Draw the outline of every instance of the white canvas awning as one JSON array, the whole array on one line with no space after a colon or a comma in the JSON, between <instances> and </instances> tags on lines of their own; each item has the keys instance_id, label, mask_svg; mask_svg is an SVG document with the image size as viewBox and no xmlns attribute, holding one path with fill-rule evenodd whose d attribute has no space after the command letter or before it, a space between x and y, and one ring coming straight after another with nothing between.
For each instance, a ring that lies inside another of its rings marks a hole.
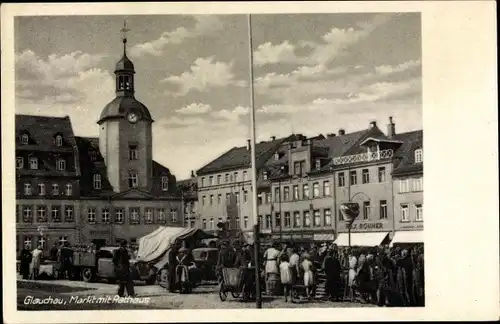
<instances>
[{"instance_id":1,"label":"white canvas awning","mask_svg":"<svg viewBox=\"0 0 500 324\"><path fill-rule=\"evenodd\" d=\"M389 232L371 232L367 233L351 233L351 246L373 247L378 246L382 243L387 236ZM348 233L340 233L334 243L338 246L349 246L349 240Z\"/></svg>"},{"instance_id":2,"label":"white canvas awning","mask_svg":"<svg viewBox=\"0 0 500 324\"><path fill-rule=\"evenodd\" d=\"M324 233L322 234L314 234L313 236L313 240L316 241L326 242L327 241L333 241L334 239L334 235L332 234Z\"/></svg>"},{"instance_id":3,"label":"white canvas awning","mask_svg":"<svg viewBox=\"0 0 500 324\"><path fill-rule=\"evenodd\" d=\"M393 244L410 243L408 244L419 243L423 243L423 231L398 231L396 232L395 232L394 236L390 244L392 246Z\"/></svg>"}]
</instances>

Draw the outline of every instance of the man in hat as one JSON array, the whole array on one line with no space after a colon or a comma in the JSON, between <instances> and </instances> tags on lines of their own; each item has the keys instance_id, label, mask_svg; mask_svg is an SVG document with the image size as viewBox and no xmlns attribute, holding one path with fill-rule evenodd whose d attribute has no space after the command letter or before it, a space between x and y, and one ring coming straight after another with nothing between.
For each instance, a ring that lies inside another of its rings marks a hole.
<instances>
[{"instance_id":1,"label":"man in hat","mask_svg":"<svg viewBox=\"0 0 500 324\"><path fill-rule=\"evenodd\" d=\"M181 289L183 284L190 282L189 271L189 267L192 262L192 256L189 250L185 247L181 247L178 252L177 258L176 279L177 284Z\"/></svg>"},{"instance_id":2,"label":"man in hat","mask_svg":"<svg viewBox=\"0 0 500 324\"><path fill-rule=\"evenodd\" d=\"M115 267L115 272L119 287L117 293L119 297L124 297L125 288L129 297L135 297L134 286L130 271L130 256L129 252L127 248L127 240L122 240L120 244L120 248L115 251L113 257L113 263Z\"/></svg>"}]
</instances>

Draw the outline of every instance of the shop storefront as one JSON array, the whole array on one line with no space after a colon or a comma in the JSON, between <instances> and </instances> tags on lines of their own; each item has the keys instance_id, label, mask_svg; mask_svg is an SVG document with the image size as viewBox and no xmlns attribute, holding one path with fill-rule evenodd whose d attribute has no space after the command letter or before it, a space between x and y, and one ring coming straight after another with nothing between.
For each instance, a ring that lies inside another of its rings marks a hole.
<instances>
[{"instance_id":1,"label":"shop storefront","mask_svg":"<svg viewBox=\"0 0 500 324\"><path fill-rule=\"evenodd\" d=\"M363 220L357 220L352 224L350 236L350 246L369 247L373 247L381 245L390 244L392 229L388 220L373 221ZM340 228L340 232L336 238L334 243L338 246L349 246L349 232L347 226L346 225Z\"/></svg>"}]
</instances>

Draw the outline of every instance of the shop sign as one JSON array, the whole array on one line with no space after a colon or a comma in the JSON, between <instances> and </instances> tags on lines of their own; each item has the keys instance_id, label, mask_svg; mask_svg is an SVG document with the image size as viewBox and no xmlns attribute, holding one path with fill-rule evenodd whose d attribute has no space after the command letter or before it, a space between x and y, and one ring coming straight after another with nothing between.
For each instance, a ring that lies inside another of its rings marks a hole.
<instances>
[{"instance_id":1,"label":"shop sign","mask_svg":"<svg viewBox=\"0 0 500 324\"><path fill-rule=\"evenodd\" d=\"M353 223L351 227L351 230L380 230L384 228L384 223L380 222L376 222L372 223ZM346 231L348 228L347 223L346 225Z\"/></svg>"}]
</instances>

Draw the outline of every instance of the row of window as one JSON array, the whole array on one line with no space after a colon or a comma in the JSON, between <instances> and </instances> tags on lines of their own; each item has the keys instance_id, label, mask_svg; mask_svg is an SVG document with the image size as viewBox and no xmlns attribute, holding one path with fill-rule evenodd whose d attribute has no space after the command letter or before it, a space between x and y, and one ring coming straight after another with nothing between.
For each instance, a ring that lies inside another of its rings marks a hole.
<instances>
[{"instance_id":1,"label":"row of window","mask_svg":"<svg viewBox=\"0 0 500 324\"><path fill-rule=\"evenodd\" d=\"M28 163L29 169L34 170L38 170L39 168L39 161L37 157L30 157L28 161ZM59 171L66 171L67 164L65 159L61 158L60 158L56 160L56 169ZM16 157L16 168L19 169L23 169L24 167L24 158L22 157Z\"/></svg>"},{"instance_id":2,"label":"row of window","mask_svg":"<svg viewBox=\"0 0 500 324\"><path fill-rule=\"evenodd\" d=\"M207 196L203 195L202 198L202 206L207 206L205 205L213 206L216 202L217 206L222 204L222 194L218 194L217 196L217 200L215 200L215 195L209 195L208 198L208 203L207 200ZM229 205L232 201L239 205L240 201L240 192L236 192L232 194L230 193L226 193L225 200L226 205ZM248 191L243 191L243 199L244 203L248 203Z\"/></svg>"},{"instance_id":3,"label":"row of window","mask_svg":"<svg viewBox=\"0 0 500 324\"><path fill-rule=\"evenodd\" d=\"M224 175L224 179L223 179L221 174L220 174L216 176L209 176L208 179L208 186L211 186L216 184L219 185L225 183L238 182L240 181L239 177L239 173L240 172L236 171L232 173L227 173ZM242 171L242 181L247 181L248 179L248 172L246 171ZM205 182L205 177L201 177L201 187L205 187L206 183Z\"/></svg>"},{"instance_id":4,"label":"row of window","mask_svg":"<svg viewBox=\"0 0 500 324\"><path fill-rule=\"evenodd\" d=\"M47 242L50 238L47 236L34 236L26 235L24 236L23 237L23 246L28 248L29 249L34 249L36 246L41 245L42 249L46 248L47 246ZM67 236L61 236L57 237L57 239L58 244L63 244L68 241L68 240ZM16 236L16 242L17 250L20 250L18 245L20 241L18 236Z\"/></svg>"},{"instance_id":5,"label":"row of window","mask_svg":"<svg viewBox=\"0 0 500 324\"><path fill-rule=\"evenodd\" d=\"M110 208L102 208L100 211L99 216L96 208L88 208L87 213L87 222L92 224L101 223L109 224L110 222L121 224L125 223L126 212L125 208L114 208L113 220L112 216ZM161 208L145 208L143 217L145 224L160 223L166 223L167 219L165 209ZM128 210L128 218L130 224L139 224L141 217L139 207L130 207ZM171 223L176 223L178 219L177 209L170 209L169 215Z\"/></svg>"},{"instance_id":6,"label":"row of window","mask_svg":"<svg viewBox=\"0 0 500 324\"><path fill-rule=\"evenodd\" d=\"M362 169L361 172L362 177L361 178L361 184L367 184L375 181L371 180L369 169ZM350 185L358 185L358 170L353 170L349 172L349 181ZM377 179L379 183L386 182L386 167L378 167L378 175ZM345 172L339 172L337 176L338 180L338 186L343 187L347 185L346 176Z\"/></svg>"},{"instance_id":7,"label":"row of window","mask_svg":"<svg viewBox=\"0 0 500 324\"><path fill-rule=\"evenodd\" d=\"M37 194L40 196L45 196L47 193L46 189L46 185L44 183L40 183L38 184L37 185ZM24 195L27 196L34 195L33 189L31 183L24 183ZM59 185L60 184L54 183L52 186L51 195L56 196L61 195L61 191ZM64 195L69 196L73 195L73 187L71 183L67 183L65 186L64 191Z\"/></svg>"},{"instance_id":8,"label":"row of window","mask_svg":"<svg viewBox=\"0 0 500 324\"><path fill-rule=\"evenodd\" d=\"M283 201L291 201L303 199L310 199L311 197L309 188L309 184L302 184L302 192L300 192L300 188L297 184L292 186L292 196L290 193L290 187L288 186L283 187ZM313 183L312 198L318 198L322 196L331 196L331 190L330 181L326 180L328 181L323 181L322 187L323 189L321 193L320 187L320 183L318 182ZM280 196L281 191L279 187L274 189L274 201L279 203L281 194Z\"/></svg>"},{"instance_id":9,"label":"row of window","mask_svg":"<svg viewBox=\"0 0 500 324\"><path fill-rule=\"evenodd\" d=\"M372 206L370 201L366 201L361 204L360 208L363 208L360 212L360 217L365 220L372 219L372 214L373 206ZM378 218L382 220L388 218L388 211L387 200L380 200L379 203L379 211ZM343 213L339 209L339 221L344 221Z\"/></svg>"},{"instance_id":10,"label":"row of window","mask_svg":"<svg viewBox=\"0 0 500 324\"><path fill-rule=\"evenodd\" d=\"M74 222L74 207L70 205L64 206L51 206L50 209L43 205L37 205L36 207L29 205L22 205L22 218L24 223L33 223L35 215L38 223L49 222L49 214L50 216L50 221L55 223L66 222ZM16 215L19 215L20 207L16 205ZM16 216L16 221L19 219Z\"/></svg>"},{"instance_id":11,"label":"row of window","mask_svg":"<svg viewBox=\"0 0 500 324\"><path fill-rule=\"evenodd\" d=\"M411 220L410 209L410 205L408 204L402 204L400 205L401 217L401 222L410 222ZM413 204L413 213L415 221L423 221L423 204Z\"/></svg>"},{"instance_id":12,"label":"row of window","mask_svg":"<svg viewBox=\"0 0 500 324\"><path fill-rule=\"evenodd\" d=\"M399 192L401 193L414 192L423 191L423 179L421 178L413 178L411 179L403 179L399 180L399 185L400 189Z\"/></svg>"},{"instance_id":13,"label":"row of window","mask_svg":"<svg viewBox=\"0 0 500 324\"><path fill-rule=\"evenodd\" d=\"M139 184L139 176L137 172L135 171L130 171L129 174L128 180L129 188L138 188ZM93 177L93 188L97 190L102 189L102 179L100 174L94 174ZM169 187L169 181L167 176L161 176L161 190L164 191L168 191Z\"/></svg>"},{"instance_id":14,"label":"row of window","mask_svg":"<svg viewBox=\"0 0 500 324\"><path fill-rule=\"evenodd\" d=\"M63 139L62 135L56 135L54 138L54 145L59 147L63 145ZM29 135L27 134L22 134L20 138L20 140L22 145L26 145L29 144Z\"/></svg>"}]
</instances>

